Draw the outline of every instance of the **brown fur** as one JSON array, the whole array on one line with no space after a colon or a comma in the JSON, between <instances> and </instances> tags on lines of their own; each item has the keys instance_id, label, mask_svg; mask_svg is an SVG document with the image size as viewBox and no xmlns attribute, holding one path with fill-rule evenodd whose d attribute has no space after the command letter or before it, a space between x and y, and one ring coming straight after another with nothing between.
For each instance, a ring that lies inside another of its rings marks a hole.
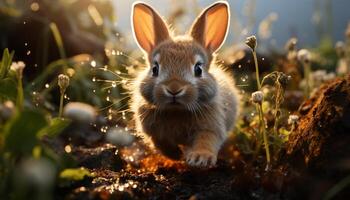
<instances>
[{"instance_id":1,"label":"brown fur","mask_svg":"<svg viewBox=\"0 0 350 200\"><path fill-rule=\"evenodd\" d=\"M194 24L190 35L178 37L162 36L163 40L157 40L157 34L148 40L143 40L141 35L146 30L139 29L134 35L139 44L147 54L149 67L142 71L136 79L133 91L131 107L134 113L137 128L139 132L149 135L153 143L163 154L173 159L180 159L183 154L188 164L195 166L207 166L216 164L217 154L229 131L233 129L238 114L239 96L233 78L215 64L215 58L212 54L221 46L225 38L229 21L229 11L227 3L221 2L213 5L204 11ZM152 22L145 22L141 19L135 19L138 11L134 10L132 17L134 29L141 23L151 24L151 28L155 32L163 31L162 29L167 26L156 12L149 6L139 2L133 8L138 7L147 13L152 13ZM194 67L196 59L200 59L202 72L200 77L194 76ZM156 60L159 65L159 76L152 76L152 68ZM227 20L223 19L219 23L211 17L226 16ZM181 95L173 96L166 92L182 91ZM216 30L216 36L211 33L213 26ZM205 33L199 36L202 29ZM165 25L158 26L161 21ZM150 41L158 41L152 45ZM212 16L206 16L209 12ZM208 27L209 21L212 27Z\"/></svg>"}]
</instances>

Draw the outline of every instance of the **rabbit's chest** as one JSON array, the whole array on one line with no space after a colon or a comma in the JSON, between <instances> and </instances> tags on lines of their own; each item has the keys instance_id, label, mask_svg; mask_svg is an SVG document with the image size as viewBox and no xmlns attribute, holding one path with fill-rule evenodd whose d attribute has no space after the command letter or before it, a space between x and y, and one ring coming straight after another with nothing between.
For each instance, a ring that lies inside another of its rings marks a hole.
<instances>
[{"instance_id":1,"label":"rabbit's chest","mask_svg":"<svg viewBox=\"0 0 350 200\"><path fill-rule=\"evenodd\" d=\"M157 138L161 140L173 140L174 142L184 144L190 142L193 137L194 133L196 129L196 123L193 118L193 116L187 113L183 112L177 112L179 113L171 112L167 113L166 111L162 113L154 116L150 115L148 119L143 122L144 126L144 131L149 135Z\"/></svg>"}]
</instances>

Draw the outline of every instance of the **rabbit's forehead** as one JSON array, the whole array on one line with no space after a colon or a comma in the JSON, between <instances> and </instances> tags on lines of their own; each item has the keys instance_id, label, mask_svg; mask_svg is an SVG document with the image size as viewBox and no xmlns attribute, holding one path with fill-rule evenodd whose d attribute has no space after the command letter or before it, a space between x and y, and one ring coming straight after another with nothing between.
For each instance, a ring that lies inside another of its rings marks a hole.
<instances>
[{"instance_id":1,"label":"rabbit's forehead","mask_svg":"<svg viewBox=\"0 0 350 200\"><path fill-rule=\"evenodd\" d=\"M191 66L195 63L200 61L201 62L206 62L206 58L205 53L201 49L191 45L165 45L164 47L160 48L156 51L153 54L153 60L156 61L166 68L166 66L171 67L182 67Z\"/></svg>"}]
</instances>

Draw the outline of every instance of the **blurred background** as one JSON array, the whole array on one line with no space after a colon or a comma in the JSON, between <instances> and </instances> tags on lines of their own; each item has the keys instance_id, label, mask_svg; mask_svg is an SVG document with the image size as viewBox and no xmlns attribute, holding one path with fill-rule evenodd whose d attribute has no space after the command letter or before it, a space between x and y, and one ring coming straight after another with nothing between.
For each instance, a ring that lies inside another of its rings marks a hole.
<instances>
[{"instance_id":1,"label":"blurred background","mask_svg":"<svg viewBox=\"0 0 350 200\"><path fill-rule=\"evenodd\" d=\"M288 39L293 36L298 38L301 45L317 45L321 38L326 35L334 39L335 41L344 39L344 31L350 18L350 14L348 10L350 2L346 0L297 0L293 1L287 0L228 0L231 7L231 18L232 22L230 32L229 42L236 43L242 42L244 38L251 34L259 34L269 46L281 48ZM216 1L213 0L164 0L160 1L154 0L144 0L158 10L161 14L166 17L176 9L185 9L181 11L186 13L180 21L184 26L181 32L188 28L197 14L198 6L203 8ZM126 0L120 1L116 0L112 2L116 8L116 15L118 19L118 24L124 31L130 31L130 10L133 0Z\"/></svg>"}]
</instances>

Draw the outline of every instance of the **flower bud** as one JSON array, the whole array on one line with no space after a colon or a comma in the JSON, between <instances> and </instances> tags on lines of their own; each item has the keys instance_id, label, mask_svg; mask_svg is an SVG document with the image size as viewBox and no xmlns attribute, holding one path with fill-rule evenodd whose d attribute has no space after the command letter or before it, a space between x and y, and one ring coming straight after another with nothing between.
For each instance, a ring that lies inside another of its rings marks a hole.
<instances>
[{"instance_id":1,"label":"flower bud","mask_svg":"<svg viewBox=\"0 0 350 200\"><path fill-rule=\"evenodd\" d=\"M255 36L253 35L251 36L246 38L245 43L248 47L250 47L252 51L255 51L257 46L257 40Z\"/></svg>"},{"instance_id":2,"label":"flower bud","mask_svg":"<svg viewBox=\"0 0 350 200\"><path fill-rule=\"evenodd\" d=\"M285 46L285 49L288 51L295 51L296 49L296 45L298 40L296 39L298 38L293 37L291 38L287 41L287 42Z\"/></svg>"},{"instance_id":3,"label":"flower bud","mask_svg":"<svg viewBox=\"0 0 350 200\"><path fill-rule=\"evenodd\" d=\"M296 124L298 122L299 118L299 116L297 115L290 115L288 119L288 124Z\"/></svg>"},{"instance_id":4,"label":"flower bud","mask_svg":"<svg viewBox=\"0 0 350 200\"><path fill-rule=\"evenodd\" d=\"M298 51L297 57L300 62L304 64L309 63L311 59L311 55L309 51L305 49L302 49Z\"/></svg>"},{"instance_id":5,"label":"flower bud","mask_svg":"<svg viewBox=\"0 0 350 200\"><path fill-rule=\"evenodd\" d=\"M335 46L335 49L337 54L339 58L343 58L345 55L345 46L344 42L340 41L338 41Z\"/></svg>"},{"instance_id":6,"label":"flower bud","mask_svg":"<svg viewBox=\"0 0 350 200\"><path fill-rule=\"evenodd\" d=\"M261 104L263 100L263 95L264 97L263 92L259 91L255 91L257 92L253 92L252 95L252 100L254 103L258 103Z\"/></svg>"},{"instance_id":7,"label":"flower bud","mask_svg":"<svg viewBox=\"0 0 350 200\"><path fill-rule=\"evenodd\" d=\"M58 77L58 84L60 88L61 93L63 94L68 86L69 86L69 82L70 80L68 76L63 74L60 74Z\"/></svg>"}]
</instances>

